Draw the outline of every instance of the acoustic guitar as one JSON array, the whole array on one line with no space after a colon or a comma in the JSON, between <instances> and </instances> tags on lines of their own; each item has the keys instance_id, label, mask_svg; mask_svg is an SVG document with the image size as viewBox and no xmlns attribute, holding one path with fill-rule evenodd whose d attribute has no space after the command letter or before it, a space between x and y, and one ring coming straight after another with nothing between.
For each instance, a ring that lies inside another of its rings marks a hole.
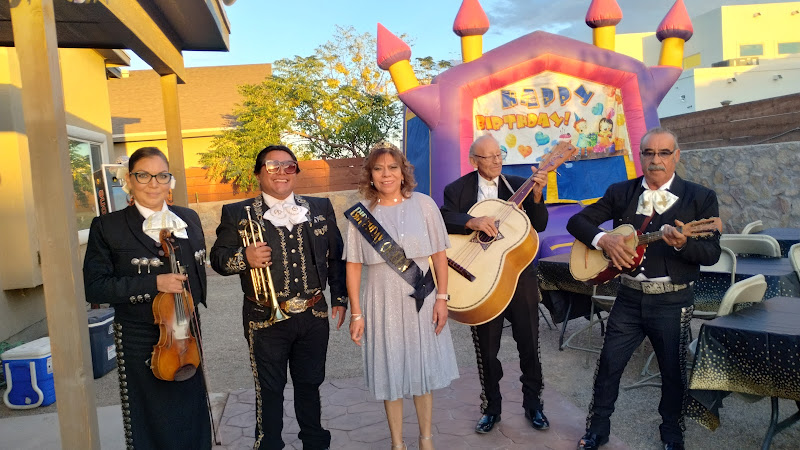
<instances>
[{"instance_id":1,"label":"acoustic guitar","mask_svg":"<svg viewBox=\"0 0 800 450\"><path fill-rule=\"evenodd\" d=\"M659 231L643 234L639 233L632 225L623 224L608 233L623 236L635 235L625 243L636 251L636 255L632 260L632 267L621 271L614 266L610 258L601 250L590 248L578 240L574 241L570 255L569 269L574 279L581 281L585 281L591 284L602 284L614 278L621 273L628 273L633 271L640 265L647 245L663 239L663 232ZM690 239L711 236L716 232L722 229L721 219L717 218L707 218L687 223L676 229Z\"/></svg>"},{"instance_id":2,"label":"acoustic guitar","mask_svg":"<svg viewBox=\"0 0 800 450\"><path fill-rule=\"evenodd\" d=\"M525 213L519 207L534 187L534 175L540 171L551 172L579 151L567 142L560 142L542 160L538 168L512 196L509 200L489 199L477 203L467 212L474 217L490 216L495 218L499 235L492 237L480 231L467 235L449 234L451 248L446 251L449 266L448 289L452 299L448 302L449 316L459 322L471 325L480 325L493 319L505 310L516 289L517 281L522 271L533 261L539 246L538 236Z\"/></svg>"}]
</instances>

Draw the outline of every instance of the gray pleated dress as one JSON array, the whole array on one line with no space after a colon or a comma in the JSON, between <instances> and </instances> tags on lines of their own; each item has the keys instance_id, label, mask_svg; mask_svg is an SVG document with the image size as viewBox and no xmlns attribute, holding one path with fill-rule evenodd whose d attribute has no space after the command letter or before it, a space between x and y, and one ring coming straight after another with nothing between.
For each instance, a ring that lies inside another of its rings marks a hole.
<instances>
[{"instance_id":1,"label":"gray pleated dress","mask_svg":"<svg viewBox=\"0 0 800 450\"><path fill-rule=\"evenodd\" d=\"M436 290L427 297L419 313L412 297L413 288L395 272L367 242L353 224L349 222L345 257L348 262L362 263L366 279L361 285L360 302L365 322L365 329L362 347L366 383L372 395L379 400L392 400L411 395L421 395L447 386L459 376L449 325L437 336L432 321ZM429 269L429 256L450 246L445 226L437 205L430 197L420 193L413 193L412 197L394 206L377 205L371 212L389 234L405 250L406 256L414 261L424 273Z\"/></svg>"}]
</instances>

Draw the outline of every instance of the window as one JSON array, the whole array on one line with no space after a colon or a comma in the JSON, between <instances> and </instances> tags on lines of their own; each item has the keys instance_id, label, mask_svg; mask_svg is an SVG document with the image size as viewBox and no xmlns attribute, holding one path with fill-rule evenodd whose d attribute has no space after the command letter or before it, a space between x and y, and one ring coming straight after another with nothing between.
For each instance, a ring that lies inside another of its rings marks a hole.
<instances>
[{"instance_id":1,"label":"window","mask_svg":"<svg viewBox=\"0 0 800 450\"><path fill-rule=\"evenodd\" d=\"M98 213L94 175L95 171L100 170L104 159L107 139L106 135L74 126L67 125L70 164L72 171L72 181L77 223L77 228L79 232L79 243L85 243L92 220Z\"/></svg>"},{"instance_id":2,"label":"window","mask_svg":"<svg viewBox=\"0 0 800 450\"><path fill-rule=\"evenodd\" d=\"M69 153L72 172L72 182L73 186L78 230L88 229L93 218L98 215L93 179L93 172L101 165L101 149L100 144L69 138Z\"/></svg>"},{"instance_id":3,"label":"window","mask_svg":"<svg viewBox=\"0 0 800 450\"><path fill-rule=\"evenodd\" d=\"M753 56L759 56L763 55L763 44L753 44L749 45L740 45L740 57Z\"/></svg>"},{"instance_id":4,"label":"window","mask_svg":"<svg viewBox=\"0 0 800 450\"><path fill-rule=\"evenodd\" d=\"M791 54L800 53L800 42L786 42L784 43L778 43L778 54Z\"/></svg>"}]
</instances>

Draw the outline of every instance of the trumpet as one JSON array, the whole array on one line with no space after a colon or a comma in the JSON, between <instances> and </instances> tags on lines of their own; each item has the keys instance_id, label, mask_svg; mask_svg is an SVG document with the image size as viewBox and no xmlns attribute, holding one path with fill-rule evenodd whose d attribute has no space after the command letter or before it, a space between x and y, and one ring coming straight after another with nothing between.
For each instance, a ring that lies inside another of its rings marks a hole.
<instances>
[{"instance_id":1,"label":"trumpet","mask_svg":"<svg viewBox=\"0 0 800 450\"><path fill-rule=\"evenodd\" d=\"M269 267L250 269L251 278L253 285L254 293L257 303L270 306L272 312L268 321L270 324L288 319L289 317L281 311L279 303L277 299L271 274ZM262 233L262 227L251 219L250 206L246 206L247 220L243 222L243 229L239 231L245 247L256 244L258 242L265 242Z\"/></svg>"}]
</instances>

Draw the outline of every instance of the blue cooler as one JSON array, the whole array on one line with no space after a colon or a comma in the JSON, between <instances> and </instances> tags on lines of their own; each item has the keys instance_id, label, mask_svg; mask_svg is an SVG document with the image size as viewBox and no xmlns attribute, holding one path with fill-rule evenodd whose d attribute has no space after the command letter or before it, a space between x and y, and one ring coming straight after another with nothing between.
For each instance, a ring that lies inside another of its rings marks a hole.
<instances>
[{"instance_id":1,"label":"blue cooler","mask_svg":"<svg viewBox=\"0 0 800 450\"><path fill-rule=\"evenodd\" d=\"M102 308L88 310L88 321L93 373L95 379L101 377L116 367L116 349L114 339L114 330L113 326L114 314L114 308Z\"/></svg>"},{"instance_id":2,"label":"blue cooler","mask_svg":"<svg viewBox=\"0 0 800 450\"><path fill-rule=\"evenodd\" d=\"M55 402L55 393L52 361L49 337L44 337L9 350L0 355L7 384L7 388L3 398L6 405L12 409L27 409L49 405Z\"/></svg>"}]
</instances>

